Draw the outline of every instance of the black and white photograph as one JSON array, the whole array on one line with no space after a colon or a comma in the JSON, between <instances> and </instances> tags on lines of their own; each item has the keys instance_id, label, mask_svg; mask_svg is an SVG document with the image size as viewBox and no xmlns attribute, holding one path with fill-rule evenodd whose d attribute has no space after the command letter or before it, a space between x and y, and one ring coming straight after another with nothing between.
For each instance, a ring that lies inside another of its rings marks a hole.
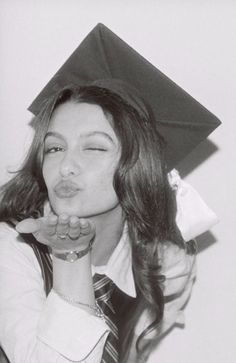
<instances>
[{"instance_id":1,"label":"black and white photograph","mask_svg":"<svg viewBox=\"0 0 236 363\"><path fill-rule=\"evenodd\" d=\"M236 107L236 2L232 0L149 0L99 0L0 0L0 320L0 363L234 363L236 358L236 283L236 246L233 232L236 221Z\"/></svg>"}]
</instances>

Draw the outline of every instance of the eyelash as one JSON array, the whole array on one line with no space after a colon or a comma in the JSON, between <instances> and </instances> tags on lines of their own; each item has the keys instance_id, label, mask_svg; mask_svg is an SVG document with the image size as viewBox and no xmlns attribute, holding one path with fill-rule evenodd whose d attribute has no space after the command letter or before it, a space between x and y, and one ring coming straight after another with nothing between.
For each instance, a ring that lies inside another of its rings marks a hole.
<instances>
[{"instance_id":1,"label":"eyelash","mask_svg":"<svg viewBox=\"0 0 236 363\"><path fill-rule=\"evenodd\" d=\"M96 147L88 147L86 148L85 149L85 150L89 150L98 151L106 152L107 150L107 149Z\"/></svg>"},{"instance_id":2,"label":"eyelash","mask_svg":"<svg viewBox=\"0 0 236 363\"><path fill-rule=\"evenodd\" d=\"M63 150L63 148L58 146L58 147L55 146L53 147L46 148L45 153L46 154L55 153Z\"/></svg>"},{"instance_id":3,"label":"eyelash","mask_svg":"<svg viewBox=\"0 0 236 363\"><path fill-rule=\"evenodd\" d=\"M59 152L65 150L61 147L57 147L53 146L55 147L50 147L45 150L45 154L53 154L57 152ZM94 147L88 147L83 150L85 150L98 151L105 152L108 150L104 148Z\"/></svg>"}]
</instances>

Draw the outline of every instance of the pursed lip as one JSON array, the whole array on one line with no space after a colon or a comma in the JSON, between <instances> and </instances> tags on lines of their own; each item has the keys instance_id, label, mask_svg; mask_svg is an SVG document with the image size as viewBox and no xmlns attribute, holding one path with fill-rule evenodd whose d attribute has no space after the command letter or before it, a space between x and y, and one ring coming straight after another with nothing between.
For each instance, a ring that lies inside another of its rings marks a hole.
<instances>
[{"instance_id":1,"label":"pursed lip","mask_svg":"<svg viewBox=\"0 0 236 363\"><path fill-rule=\"evenodd\" d=\"M54 191L57 197L60 198L70 198L74 196L80 191L80 187L75 183L70 181L61 181L57 183L54 189Z\"/></svg>"}]
</instances>

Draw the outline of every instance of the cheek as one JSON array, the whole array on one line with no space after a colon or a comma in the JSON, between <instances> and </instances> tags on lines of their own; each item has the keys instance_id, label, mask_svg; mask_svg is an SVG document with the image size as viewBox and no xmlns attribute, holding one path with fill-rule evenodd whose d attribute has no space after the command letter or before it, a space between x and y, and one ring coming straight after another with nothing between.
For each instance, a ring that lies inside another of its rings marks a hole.
<instances>
[{"instance_id":1,"label":"cheek","mask_svg":"<svg viewBox=\"0 0 236 363\"><path fill-rule=\"evenodd\" d=\"M92 188L94 192L101 192L106 193L110 195L114 193L115 193L113 185L114 175L116 168L112 163L109 167L110 168L106 168L96 171L98 172L91 172L89 179L90 179L90 183L89 183Z\"/></svg>"},{"instance_id":2,"label":"cheek","mask_svg":"<svg viewBox=\"0 0 236 363\"><path fill-rule=\"evenodd\" d=\"M50 188L50 186L54 178L55 170L56 169L51 166L47 164L49 163L44 163L43 165L42 172L45 184L46 184L47 188Z\"/></svg>"},{"instance_id":3,"label":"cheek","mask_svg":"<svg viewBox=\"0 0 236 363\"><path fill-rule=\"evenodd\" d=\"M109 165L102 169L101 169L102 171L100 172L101 180L106 184L113 186L113 182L114 176L117 166L117 162L112 161Z\"/></svg>"}]
</instances>

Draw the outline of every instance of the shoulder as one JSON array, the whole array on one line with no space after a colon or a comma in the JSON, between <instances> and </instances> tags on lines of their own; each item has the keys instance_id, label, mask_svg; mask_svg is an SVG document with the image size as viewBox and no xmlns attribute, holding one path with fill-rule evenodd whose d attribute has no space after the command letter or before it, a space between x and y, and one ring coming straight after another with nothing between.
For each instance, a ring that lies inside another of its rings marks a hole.
<instances>
[{"instance_id":1,"label":"shoulder","mask_svg":"<svg viewBox=\"0 0 236 363\"><path fill-rule=\"evenodd\" d=\"M33 268L35 270L40 271L36 256L35 255L31 246L26 243L21 237L15 229L4 222L0 222L0 266L7 266L10 270L10 268L19 269L23 267Z\"/></svg>"},{"instance_id":2,"label":"shoulder","mask_svg":"<svg viewBox=\"0 0 236 363\"><path fill-rule=\"evenodd\" d=\"M18 241L18 237L19 235L13 227L4 222L0 222L0 247L1 253L7 249L17 245Z\"/></svg>"}]
</instances>

